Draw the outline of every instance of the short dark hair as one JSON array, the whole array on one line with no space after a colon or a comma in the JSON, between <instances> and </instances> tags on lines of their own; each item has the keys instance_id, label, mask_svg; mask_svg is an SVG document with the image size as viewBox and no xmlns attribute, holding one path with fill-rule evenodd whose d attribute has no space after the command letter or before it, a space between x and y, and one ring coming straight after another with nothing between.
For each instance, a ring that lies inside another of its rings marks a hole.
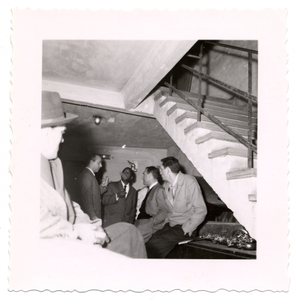
<instances>
[{"instance_id":1,"label":"short dark hair","mask_svg":"<svg viewBox=\"0 0 297 300\"><path fill-rule=\"evenodd\" d=\"M91 154L88 159L88 164L92 161L96 161L96 157L102 157L98 154Z\"/></svg>"},{"instance_id":2,"label":"short dark hair","mask_svg":"<svg viewBox=\"0 0 297 300\"><path fill-rule=\"evenodd\" d=\"M169 167L172 172L173 173L177 174L180 170L181 168L178 160L174 157L168 157L161 159L162 164L164 168Z\"/></svg>"},{"instance_id":3,"label":"short dark hair","mask_svg":"<svg viewBox=\"0 0 297 300\"><path fill-rule=\"evenodd\" d=\"M162 178L160 172L158 168L154 166L149 166L145 168L145 171L150 174L152 174L152 175L157 181L161 181Z\"/></svg>"}]
</instances>

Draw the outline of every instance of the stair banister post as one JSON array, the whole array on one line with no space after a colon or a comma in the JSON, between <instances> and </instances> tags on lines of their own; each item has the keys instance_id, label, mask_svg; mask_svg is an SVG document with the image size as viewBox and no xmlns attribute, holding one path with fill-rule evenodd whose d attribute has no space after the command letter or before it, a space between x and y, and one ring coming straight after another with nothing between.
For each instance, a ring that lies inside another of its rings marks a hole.
<instances>
[{"instance_id":1,"label":"stair banister post","mask_svg":"<svg viewBox=\"0 0 297 300\"><path fill-rule=\"evenodd\" d=\"M172 87L173 83L173 71L171 71L170 76L170 84ZM172 96L173 91L171 87L169 90L169 96Z\"/></svg>"},{"instance_id":2,"label":"stair banister post","mask_svg":"<svg viewBox=\"0 0 297 300\"><path fill-rule=\"evenodd\" d=\"M250 97L248 100L248 142L251 143L252 143L252 101ZM251 96L252 92L252 53L250 52L248 52L248 92ZM248 147L248 168L253 168L253 152L251 148L252 147Z\"/></svg>"},{"instance_id":3,"label":"stair banister post","mask_svg":"<svg viewBox=\"0 0 297 300\"><path fill-rule=\"evenodd\" d=\"M201 75L199 75L199 79L198 96L198 106L201 107L202 107L202 79ZM200 46L200 51L199 55L200 59L199 60L199 72L202 73L202 66L203 48L203 41ZM202 112L198 111L197 116L197 121L201 122L201 113Z\"/></svg>"}]
</instances>

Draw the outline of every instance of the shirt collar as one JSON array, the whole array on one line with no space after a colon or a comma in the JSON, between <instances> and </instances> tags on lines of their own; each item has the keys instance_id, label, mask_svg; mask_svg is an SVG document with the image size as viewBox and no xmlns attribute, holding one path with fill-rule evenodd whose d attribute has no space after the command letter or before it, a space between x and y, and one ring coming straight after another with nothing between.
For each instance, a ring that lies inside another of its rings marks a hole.
<instances>
[{"instance_id":1,"label":"shirt collar","mask_svg":"<svg viewBox=\"0 0 297 300\"><path fill-rule=\"evenodd\" d=\"M125 184L128 188L129 184L129 183L126 184L121 180L122 185L125 186Z\"/></svg>"},{"instance_id":2,"label":"shirt collar","mask_svg":"<svg viewBox=\"0 0 297 300\"><path fill-rule=\"evenodd\" d=\"M179 172L176 177L172 185L173 186L175 186L177 184L178 180L178 179L180 172Z\"/></svg>"},{"instance_id":3,"label":"shirt collar","mask_svg":"<svg viewBox=\"0 0 297 300\"><path fill-rule=\"evenodd\" d=\"M148 190L151 190L154 186L158 184L158 180L157 182L154 182L154 183L150 185Z\"/></svg>"},{"instance_id":4,"label":"shirt collar","mask_svg":"<svg viewBox=\"0 0 297 300\"><path fill-rule=\"evenodd\" d=\"M89 167L85 167L90 170L93 175L94 177L95 175L95 174L92 169L89 168Z\"/></svg>"}]
</instances>

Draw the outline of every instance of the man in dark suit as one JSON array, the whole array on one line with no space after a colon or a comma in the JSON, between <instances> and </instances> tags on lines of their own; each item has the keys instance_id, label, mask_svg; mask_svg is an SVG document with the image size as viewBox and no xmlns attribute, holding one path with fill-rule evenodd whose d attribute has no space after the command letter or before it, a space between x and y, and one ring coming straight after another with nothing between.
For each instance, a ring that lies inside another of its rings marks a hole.
<instances>
[{"instance_id":1,"label":"man in dark suit","mask_svg":"<svg viewBox=\"0 0 297 300\"><path fill-rule=\"evenodd\" d=\"M135 220L135 225L141 232L145 242L147 242L153 234L164 226L166 218L170 210L166 202L165 190L159 182L161 178L160 174L159 169L153 166L148 166L143 173L143 184L148 187L147 193L142 203L140 208L138 217L136 221Z\"/></svg>"},{"instance_id":2,"label":"man in dark suit","mask_svg":"<svg viewBox=\"0 0 297 300\"><path fill-rule=\"evenodd\" d=\"M89 215L90 219L93 221L101 218L101 195L107 191L108 178L104 179L101 185L99 185L94 174L98 172L102 165L102 160L100 156L94 153L90 158L86 167L78 177L78 187L79 203L82 209L85 213Z\"/></svg>"},{"instance_id":3,"label":"man in dark suit","mask_svg":"<svg viewBox=\"0 0 297 300\"><path fill-rule=\"evenodd\" d=\"M107 191L103 196L102 201L104 211L103 218L103 228L113 224L120 222L134 223L136 208L137 194L136 190L133 188L131 184L134 178L134 173L131 168L127 167L121 172L121 180L117 182L113 182L109 183Z\"/></svg>"}]
</instances>

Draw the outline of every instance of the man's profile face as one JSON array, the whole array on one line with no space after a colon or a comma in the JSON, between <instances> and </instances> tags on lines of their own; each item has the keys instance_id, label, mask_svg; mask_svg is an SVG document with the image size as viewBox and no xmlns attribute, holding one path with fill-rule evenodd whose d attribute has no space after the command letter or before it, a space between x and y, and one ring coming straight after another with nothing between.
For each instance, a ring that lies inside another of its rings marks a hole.
<instances>
[{"instance_id":1,"label":"man's profile face","mask_svg":"<svg viewBox=\"0 0 297 300\"><path fill-rule=\"evenodd\" d=\"M165 169L163 165L159 167L159 169L161 176L164 181L168 181L167 180L168 176L167 178L168 172L168 167L166 168Z\"/></svg>"},{"instance_id":2,"label":"man's profile face","mask_svg":"<svg viewBox=\"0 0 297 300\"><path fill-rule=\"evenodd\" d=\"M147 172L147 171L146 169L143 173L143 184L147 186L149 186L151 181L150 178L151 180L151 174Z\"/></svg>"},{"instance_id":3,"label":"man's profile face","mask_svg":"<svg viewBox=\"0 0 297 300\"><path fill-rule=\"evenodd\" d=\"M41 152L43 156L50 160L52 159L56 159L58 155L59 146L62 141L63 143L63 133L65 132L66 128L65 126L57 126L55 127L51 127L43 128L42 131Z\"/></svg>"},{"instance_id":4,"label":"man's profile face","mask_svg":"<svg viewBox=\"0 0 297 300\"><path fill-rule=\"evenodd\" d=\"M100 156L96 156L96 158L94 162L93 163L93 169L94 173L98 172L99 170L102 166L102 160Z\"/></svg>"}]
</instances>

